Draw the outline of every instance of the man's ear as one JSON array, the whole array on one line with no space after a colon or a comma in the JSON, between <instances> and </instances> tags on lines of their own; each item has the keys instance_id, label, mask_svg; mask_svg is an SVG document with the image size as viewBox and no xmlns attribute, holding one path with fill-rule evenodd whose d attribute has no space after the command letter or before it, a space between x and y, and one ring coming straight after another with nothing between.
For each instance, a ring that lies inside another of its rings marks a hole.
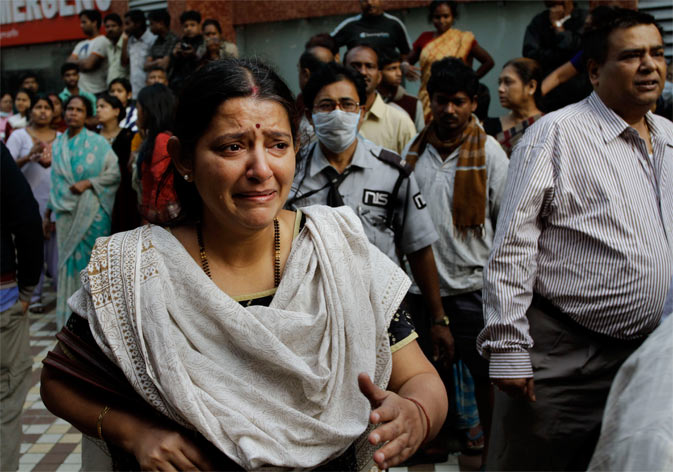
<instances>
[{"instance_id":1,"label":"man's ear","mask_svg":"<svg viewBox=\"0 0 673 472\"><path fill-rule=\"evenodd\" d=\"M593 87L595 87L598 85L600 73L599 70L599 66L597 62L593 59L588 59L587 64L587 70L590 81Z\"/></svg>"},{"instance_id":2,"label":"man's ear","mask_svg":"<svg viewBox=\"0 0 673 472\"><path fill-rule=\"evenodd\" d=\"M185 180L191 181L193 178L193 170L192 163L185 159L184 153L182 152L180 140L175 136L171 136L167 143L167 150L175 167L180 174L181 175L187 175L188 179Z\"/></svg>"},{"instance_id":3,"label":"man's ear","mask_svg":"<svg viewBox=\"0 0 673 472\"><path fill-rule=\"evenodd\" d=\"M359 119L357 127L358 131L358 133L360 129L364 122L364 118L366 113L365 111L365 107L366 106L362 105L360 107L360 119Z\"/></svg>"}]
</instances>

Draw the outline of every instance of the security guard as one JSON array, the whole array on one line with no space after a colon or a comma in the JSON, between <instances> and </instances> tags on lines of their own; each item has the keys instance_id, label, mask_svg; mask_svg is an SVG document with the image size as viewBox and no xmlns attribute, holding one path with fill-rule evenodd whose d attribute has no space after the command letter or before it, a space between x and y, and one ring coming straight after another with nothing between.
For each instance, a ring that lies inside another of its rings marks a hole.
<instances>
[{"instance_id":1,"label":"security guard","mask_svg":"<svg viewBox=\"0 0 673 472\"><path fill-rule=\"evenodd\" d=\"M406 255L412 273L434 319L446 319L441 304L437 271L431 245L438 237L414 176L409 167L398 155L359 136L358 131L365 108L360 105L366 98L364 81L355 71L331 62L313 73L303 92L307 113L314 127L318 141L302 148L297 158L297 169L287 205L291 209L317 204L336 206L347 205L359 215L369 240L393 260L400 264L399 255ZM440 343L450 351L454 340L447 339Z\"/></svg>"}]
</instances>

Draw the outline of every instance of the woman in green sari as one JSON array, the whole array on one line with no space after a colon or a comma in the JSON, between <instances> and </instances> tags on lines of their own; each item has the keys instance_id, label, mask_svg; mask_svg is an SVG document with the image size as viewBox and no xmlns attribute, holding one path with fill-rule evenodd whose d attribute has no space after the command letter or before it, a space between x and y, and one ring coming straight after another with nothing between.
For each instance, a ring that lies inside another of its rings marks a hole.
<instances>
[{"instance_id":1,"label":"woman in green sari","mask_svg":"<svg viewBox=\"0 0 673 472\"><path fill-rule=\"evenodd\" d=\"M120 181L120 172L115 154L105 138L84 128L85 121L92 113L91 102L74 94L65 104L65 120L69 129L54 141L52 152L53 157L50 196L44 219L45 237L49 237L52 229L51 217L54 212L59 258L59 281L57 293L57 324L60 330L71 313L66 301L80 286L80 271L87 266L96 238L110 234L111 216L116 191Z\"/></svg>"}]
</instances>

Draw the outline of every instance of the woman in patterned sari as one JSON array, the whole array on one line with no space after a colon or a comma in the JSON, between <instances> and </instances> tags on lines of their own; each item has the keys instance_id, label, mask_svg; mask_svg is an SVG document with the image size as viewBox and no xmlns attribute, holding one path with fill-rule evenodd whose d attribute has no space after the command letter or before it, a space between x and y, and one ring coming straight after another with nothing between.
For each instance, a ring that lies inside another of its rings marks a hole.
<instances>
[{"instance_id":1,"label":"woman in patterned sari","mask_svg":"<svg viewBox=\"0 0 673 472\"><path fill-rule=\"evenodd\" d=\"M420 59L421 75L421 84L419 95L424 107L425 122L429 123L432 118L430 107L430 100L426 90L426 86L431 74L431 68L433 63L446 57L456 57L461 59L470 67L475 57L481 64L476 73L479 78L483 77L494 66L494 62L490 54L477 43L473 33L452 28L457 15L457 6L455 1L435 0L429 6L429 17L437 31L430 31L422 33L413 45L413 50L407 61L412 65Z\"/></svg>"},{"instance_id":2,"label":"woman in patterned sari","mask_svg":"<svg viewBox=\"0 0 673 472\"><path fill-rule=\"evenodd\" d=\"M116 191L120 181L120 173L116 156L105 138L89 131L84 126L85 120L92 115L92 107L87 99L74 95L66 102L65 115L68 130L57 138L52 147L52 167L50 196L44 218L45 233L49 234L51 226L51 212L55 214L59 259L57 301L57 324L59 328L63 326L70 313L66 301L80 286L80 271L86 267L96 239L110 234L111 215Z\"/></svg>"},{"instance_id":3,"label":"woman in patterned sari","mask_svg":"<svg viewBox=\"0 0 673 472\"><path fill-rule=\"evenodd\" d=\"M308 206L297 213L283 209L293 181L297 133L295 100L286 84L268 67L256 61L229 59L207 63L186 82L178 102L177 121L168 148L181 214L164 226L150 225L97 240L87 270L82 272L83 287L68 301L74 312L42 370L41 395L46 407L83 431L83 470L256 470L268 466L288 469L357 470L385 469L403 461L437 433L446 415L447 399L441 380L418 346L415 333L399 306L411 283L402 270L368 241L359 218L349 207ZM97 462L87 460L97 448L100 452Z\"/></svg>"}]
</instances>

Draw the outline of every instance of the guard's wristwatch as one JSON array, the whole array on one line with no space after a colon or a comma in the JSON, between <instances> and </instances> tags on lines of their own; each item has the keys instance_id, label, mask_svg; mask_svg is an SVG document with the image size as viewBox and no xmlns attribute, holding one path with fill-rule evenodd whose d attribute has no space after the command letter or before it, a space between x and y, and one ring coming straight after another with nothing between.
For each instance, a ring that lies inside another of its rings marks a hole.
<instances>
[{"instance_id":1,"label":"guard's wristwatch","mask_svg":"<svg viewBox=\"0 0 673 472\"><path fill-rule=\"evenodd\" d=\"M448 327L450 323L449 324L449 320L448 316L444 315L441 319L435 320L433 321L433 325L437 325L444 326Z\"/></svg>"}]
</instances>

